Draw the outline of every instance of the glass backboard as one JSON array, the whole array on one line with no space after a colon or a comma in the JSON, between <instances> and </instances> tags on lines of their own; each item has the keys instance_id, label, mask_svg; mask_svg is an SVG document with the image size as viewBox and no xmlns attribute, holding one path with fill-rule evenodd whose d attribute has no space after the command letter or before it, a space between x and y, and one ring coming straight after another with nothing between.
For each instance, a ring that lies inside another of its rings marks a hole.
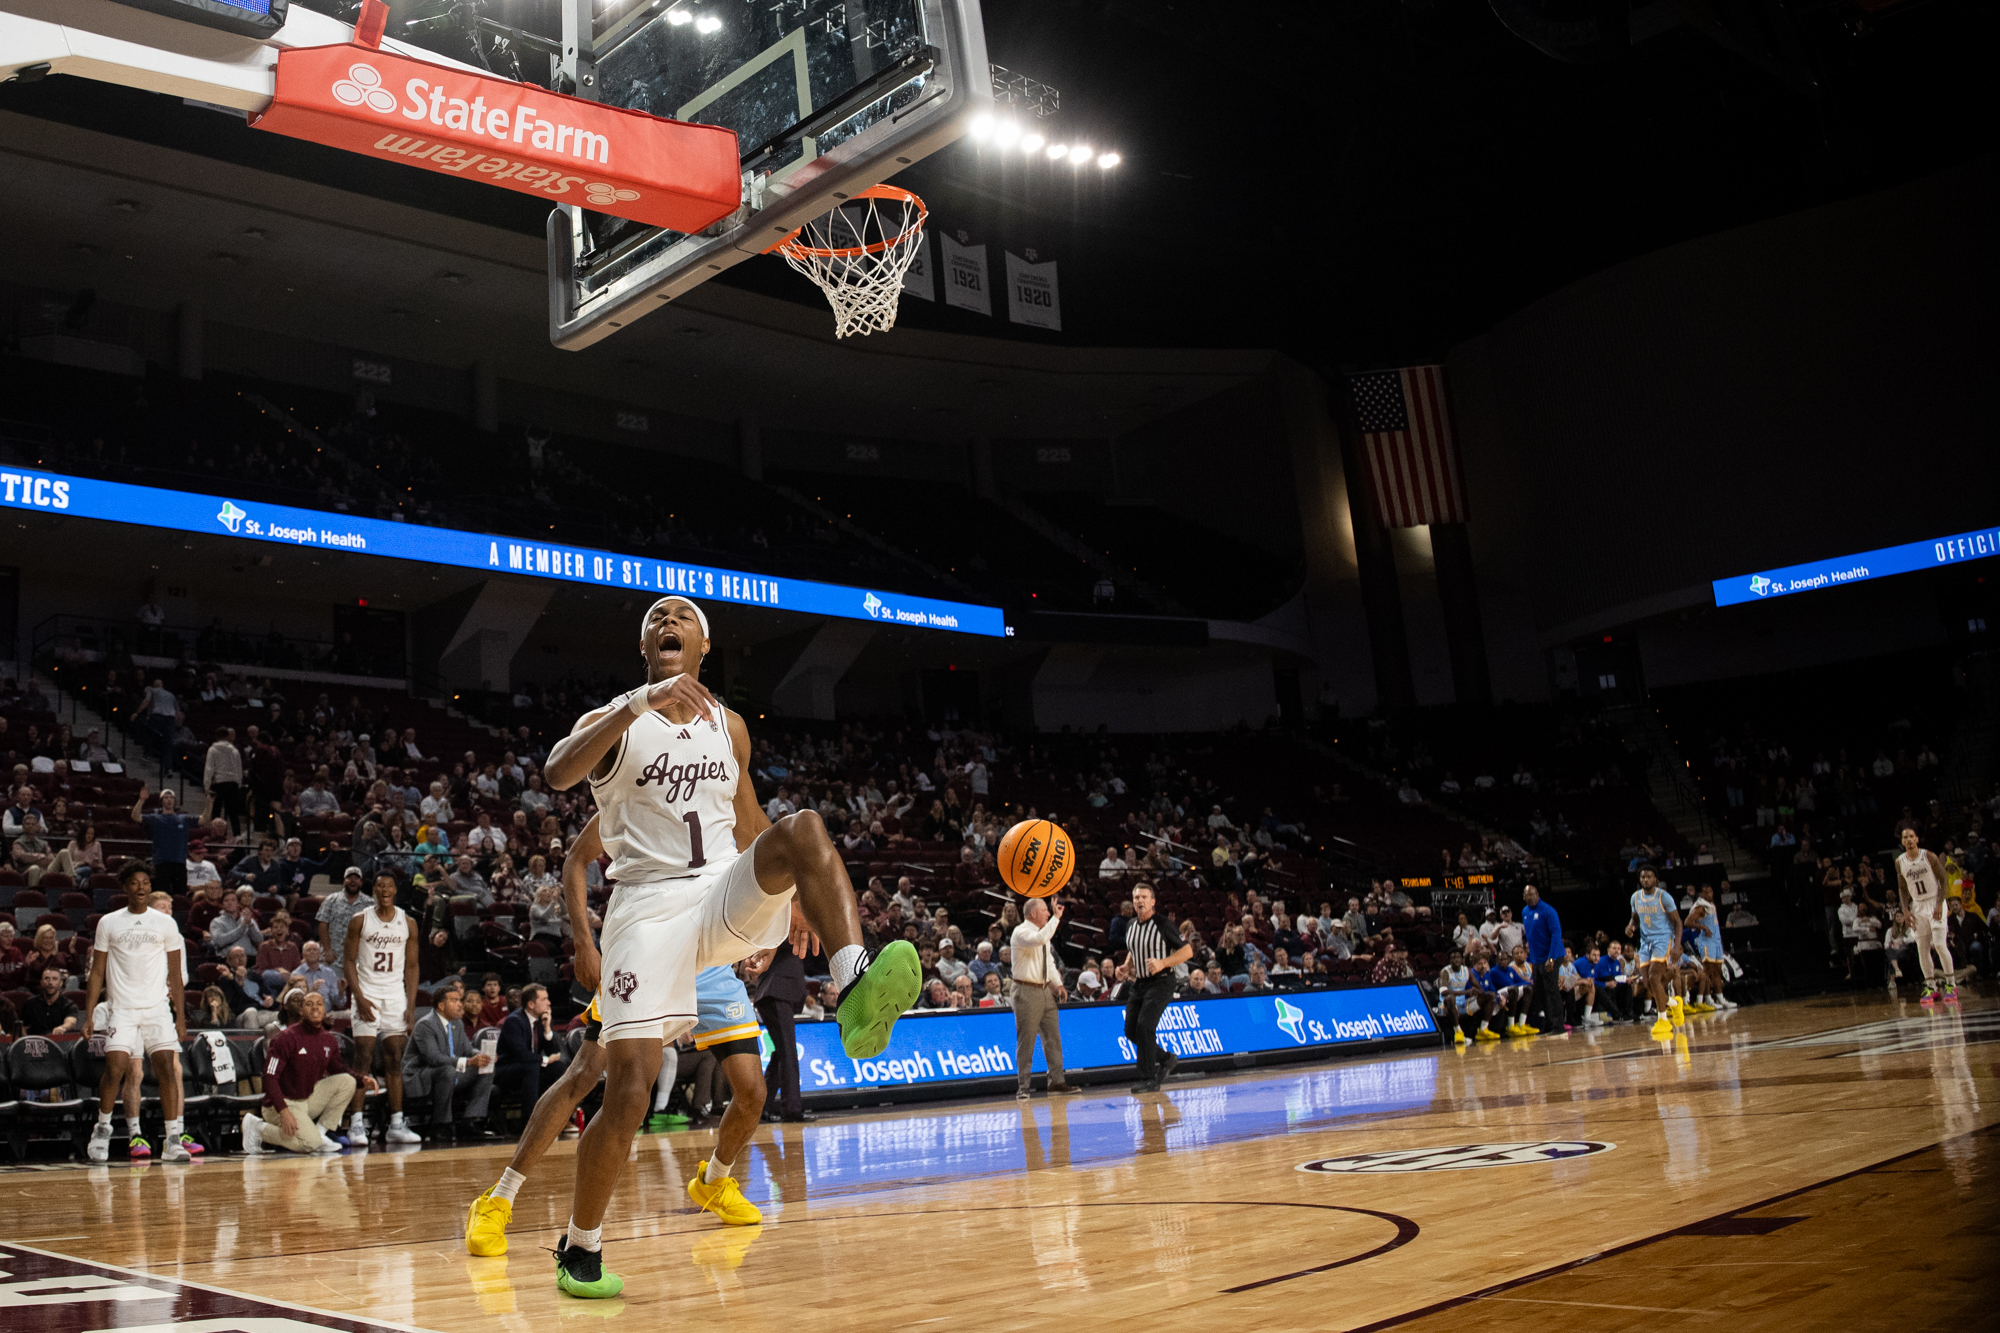
<instances>
[{"instance_id":1,"label":"glass backboard","mask_svg":"<svg viewBox=\"0 0 2000 1333\"><path fill-rule=\"evenodd\" d=\"M576 208L559 208L549 222L550 334L556 346L586 347L736 263L763 253L790 231L956 139L972 115L991 106L991 87L978 0L630 0L598 10L592 63L580 65L599 100L675 119L727 126L738 134L744 183L744 202L735 214L698 235L686 235Z\"/></svg>"}]
</instances>

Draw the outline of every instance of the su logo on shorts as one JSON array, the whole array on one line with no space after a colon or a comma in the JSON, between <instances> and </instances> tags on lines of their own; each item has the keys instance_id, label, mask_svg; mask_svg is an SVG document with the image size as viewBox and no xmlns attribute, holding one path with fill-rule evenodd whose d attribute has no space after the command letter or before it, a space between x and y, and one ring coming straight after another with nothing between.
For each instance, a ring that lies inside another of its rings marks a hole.
<instances>
[{"instance_id":1,"label":"su logo on shorts","mask_svg":"<svg viewBox=\"0 0 2000 1333\"><path fill-rule=\"evenodd\" d=\"M634 973L624 970L619 970L613 976L607 988L614 997L622 1003L628 1001L636 989L637 979Z\"/></svg>"}]
</instances>

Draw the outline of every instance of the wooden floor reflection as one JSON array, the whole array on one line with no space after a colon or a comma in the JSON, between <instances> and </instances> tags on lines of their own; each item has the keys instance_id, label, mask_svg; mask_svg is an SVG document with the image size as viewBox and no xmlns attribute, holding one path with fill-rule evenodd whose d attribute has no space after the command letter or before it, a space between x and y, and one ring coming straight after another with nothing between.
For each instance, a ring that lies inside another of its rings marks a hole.
<instances>
[{"instance_id":1,"label":"wooden floor reflection","mask_svg":"<svg viewBox=\"0 0 2000 1333\"><path fill-rule=\"evenodd\" d=\"M1694 1020L1685 1043L1659 1047L1637 1028L1190 1081L1152 1098L1117 1093L851 1114L763 1131L738 1171L768 1216L762 1228L728 1230L689 1208L683 1182L712 1145L705 1132L642 1138L605 1232L610 1265L628 1280L624 1298L589 1304L557 1296L548 1253L566 1213L572 1144L559 1145L521 1194L506 1258L470 1259L457 1240L467 1200L499 1175L505 1147L0 1174L2 1239L332 1312L453 1333L546 1330L551 1316L618 1323L696 1318L709 1327L764 1331L804 1318L815 1333L933 1326L1012 1330L1080 1320L1115 1327L1299 1329L1514 1327L1554 1319L1595 1330L1672 1326L1724 1317L1735 1327L1970 1328L1993 1326L2000 1005L1970 992L1955 1012L1869 997L1798 1001ZM1608 1147L1485 1151L1498 1165L1456 1170L1438 1148L1551 1143ZM1302 1163L1388 1153L1367 1171L1304 1171Z\"/></svg>"}]
</instances>

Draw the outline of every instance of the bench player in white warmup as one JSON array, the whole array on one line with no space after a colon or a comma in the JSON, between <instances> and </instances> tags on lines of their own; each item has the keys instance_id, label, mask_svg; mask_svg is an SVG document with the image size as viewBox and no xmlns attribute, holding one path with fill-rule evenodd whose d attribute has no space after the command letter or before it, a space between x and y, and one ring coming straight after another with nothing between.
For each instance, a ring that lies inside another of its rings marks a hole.
<instances>
[{"instance_id":1,"label":"bench player in white warmup","mask_svg":"<svg viewBox=\"0 0 2000 1333\"><path fill-rule=\"evenodd\" d=\"M602 1267L600 1227L649 1102L665 1044L692 1027L697 1019L696 973L792 940L802 957L816 935L826 950L840 998L837 1014L844 1049L851 1058L873 1058L886 1048L896 1019L918 997L922 968L914 945L896 940L871 957L864 945L857 902L840 856L817 813L805 810L770 824L744 774L751 752L743 718L722 707L696 677L710 645L705 613L687 597L667 596L652 604L641 621L640 646L648 683L584 716L549 755L544 774L552 788L564 791L588 777L600 810L600 834L617 888L603 927L600 1003L607 1072L603 1106L580 1140L569 1230L556 1249L558 1289L575 1297L608 1298L622 1290L622 1280Z\"/></svg>"},{"instance_id":2,"label":"bench player in white warmup","mask_svg":"<svg viewBox=\"0 0 2000 1333\"><path fill-rule=\"evenodd\" d=\"M407 1126L403 1103L403 1055L416 1007L415 998L419 977L419 959L414 922L395 904L399 885L392 873L377 874L372 890L373 906L350 917L343 958L346 980L355 1009L351 1035L355 1044L355 1070L364 1075L373 1072L374 1046L379 1039L385 1047L387 1093L391 1114L383 1139L388 1145L421 1143L421 1137ZM351 1146L366 1149L369 1139L363 1103L357 1103L351 1115L348 1135Z\"/></svg>"},{"instance_id":3,"label":"bench player in white warmup","mask_svg":"<svg viewBox=\"0 0 2000 1333\"><path fill-rule=\"evenodd\" d=\"M87 1157L96 1163L107 1160L112 1128L112 1107L133 1060L150 1059L156 1075L165 1123L161 1159L167 1163L192 1161L182 1120L183 1090L178 1058L186 1038L181 965L181 935L172 917L149 906L152 893L151 862L128 861L118 871L118 881L127 898L127 908L102 915L96 931L81 1035L86 1042L92 1038L99 995L107 999L108 1017L104 1027L106 1066L100 1089L99 1117L87 1146ZM130 1127L135 1144L140 1142L136 1120Z\"/></svg>"},{"instance_id":4,"label":"bench player in white warmup","mask_svg":"<svg viewBox=\"0 0 2000 1333\"><path fill-rule=\"evenodd\" d=\"M1898 827L1902 851L1895 859L1899 895L1915 935L1918 959L1925 979L1925 989L1920 1003L1929 1008L1939 1001L1956 1002L1955 968L1949 946L1949 927L1945 889L1948 879L1942 860L1936 854L1921 847L1919 833L1914 823L1905 819Z\"/></svg>"}]
</instances>

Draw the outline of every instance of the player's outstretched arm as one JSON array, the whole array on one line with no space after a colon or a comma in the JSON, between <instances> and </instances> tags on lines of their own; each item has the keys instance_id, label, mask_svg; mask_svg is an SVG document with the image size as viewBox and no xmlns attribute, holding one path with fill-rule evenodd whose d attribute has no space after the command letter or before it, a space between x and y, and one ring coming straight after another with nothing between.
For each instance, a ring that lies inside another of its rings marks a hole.
<instances>
[{"instance_id":1,"label":"player's outstretched arm","mask_svg":"<svg viewBox=\"0 0 2000 1333\"><path fill-rule=\"evenodd\" d=\"M601 979L601 957L589 924L586 868L604 854L599 825L600 816L594 814L572 843L561 873L562 887L575 951L572 960L574 978L578 985L594 993Z\"/></svg>"},{"instance_id":2,"label":"player's outstretched arm","mask_svg":"<svg viewBox=\"0 0 2000 1333\"><path fill-rule=\"evenodd\" d=\"M80 1032L83 1039L87 1042L93 1034L96 1007L103 989L108 952L95 948L92 953L92 962L87 981L87 992Z\"/></svg>"},{"instance_id":3,"label":"player's outstretched arm","mask_svg":"<svg viewBox=\"0 0 2000 1333\"><path fill-rule=\"evenodd\" d=\"M361 991L358 965L361 946L362 929L365 922L364 913L356 912L349 920L344 948L343 969L349 993L353 1000L357 1016L363 1021L372 1023L375 1018L374 1006Z\"/></svg>"}]
</instances>

